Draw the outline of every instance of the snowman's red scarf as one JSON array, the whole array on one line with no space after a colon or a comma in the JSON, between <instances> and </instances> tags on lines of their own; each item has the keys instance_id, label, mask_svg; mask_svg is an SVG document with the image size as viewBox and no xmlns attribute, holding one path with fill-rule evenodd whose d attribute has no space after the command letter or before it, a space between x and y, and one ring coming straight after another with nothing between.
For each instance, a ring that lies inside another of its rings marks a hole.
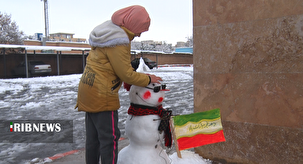
<instances>
[{"instance_id":1,"label":"snowman's red scarf","mask_svg":"<svg viewBox=\"0 0 303 164\"><path fill-rule=\"evenodd\" d=\"M165 145L165 146L170 147L171 147L172 143L171 129L170 128L169 122L171 115L172 111L171 110L167 110L162 107L162 105L161 105L157 107L153 107L140 105L131 103L131 104L128 110L128 114L134 115L135 116L154 115L159 115L161 119L160 125L159 125L158 129L160 132L164 131Z\"/></svg>"}]
</instances>

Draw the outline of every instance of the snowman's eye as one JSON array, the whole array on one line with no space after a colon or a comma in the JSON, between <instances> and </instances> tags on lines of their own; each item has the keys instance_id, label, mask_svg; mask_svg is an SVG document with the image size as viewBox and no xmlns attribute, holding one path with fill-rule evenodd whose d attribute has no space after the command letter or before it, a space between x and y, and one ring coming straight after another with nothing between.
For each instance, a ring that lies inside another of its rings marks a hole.
<instances>
[{"instance_id":1,"label":"snowman's eye","mask_svg":"<svg viewBox=\"0 0 303 164\"><path fill-rule=\"evenodd\" d=\"M166 89L166 85L165 84L163 85L154 87L154 88L145 87L145 88L153 90L155 93L159 92L161 89L161 87L163 91L164 90Z\"/></svg>"},{"instance_id":2,"label":"snowman's eye","mask_svg":"<svg viewBox=\"0 0 303 164\"><path fill-rule=\"evenodd\" d=\"M146 91L143 95L144 100L145 99L149 99L151 96L151 92L150 91Z\"/></svg>"}]
</instances>

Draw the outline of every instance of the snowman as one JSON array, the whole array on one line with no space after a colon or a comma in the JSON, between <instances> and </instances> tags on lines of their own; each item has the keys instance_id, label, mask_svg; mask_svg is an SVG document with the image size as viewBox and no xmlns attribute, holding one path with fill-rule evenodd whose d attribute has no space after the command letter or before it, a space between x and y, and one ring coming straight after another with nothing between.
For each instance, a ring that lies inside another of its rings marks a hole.
<instances>
[{"instance_id":1,"label":"snowman","mask_svg":"<svg viewBox=\"0 0 303 164\"><path fill-rule=\"evenodd\" d=\"M163 148L163 139L165 139L165 146L170 147L172 142L171 139L171 135L169 125L169 119L172 111L167 110L162 107L162 103L165 97L166 85L155 83L151 83L146 87L142 87L131 85L129 92L129 96L131 104L128 110L128 116L125 127L126 134L129 140L130 144L124 148L119 152L118 159L118 164L170 164L171 161L166 152ZM142 69L142 59L137 71L141 71L145 69Z\"/></svg>"}]
</instances>

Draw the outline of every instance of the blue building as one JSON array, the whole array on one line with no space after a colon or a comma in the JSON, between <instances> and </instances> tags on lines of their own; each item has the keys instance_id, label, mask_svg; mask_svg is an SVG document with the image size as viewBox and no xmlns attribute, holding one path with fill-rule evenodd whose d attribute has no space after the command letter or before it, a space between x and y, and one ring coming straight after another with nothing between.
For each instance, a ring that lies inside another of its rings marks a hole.
<instances>
[{"instance_id":1,"label":"blue building","mask_svg":"<svg viewBox=\"0 0 303 164\"><path fill-rule=\"evenodd\" d=\"M192 54L193 52L193 48L191 47L177 47L179 48L175 48L175 52L178 53L191 53Z\"/></svg>"}]
</instances>

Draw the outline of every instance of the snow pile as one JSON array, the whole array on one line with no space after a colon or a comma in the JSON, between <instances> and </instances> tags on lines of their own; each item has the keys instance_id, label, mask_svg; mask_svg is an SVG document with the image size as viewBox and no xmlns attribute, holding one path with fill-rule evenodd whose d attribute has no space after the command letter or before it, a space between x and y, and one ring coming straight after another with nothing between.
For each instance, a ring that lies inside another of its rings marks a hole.
<instances>
[{"instance_id":1,"label":"snow pile","mask_svg":"<svg viewBox=\"0 0 303 164\"><path fill-rule=\"evenodd\" d=\"M170 154L171 161L172 159L172 163L170 164L211 164L211 161L207 159L204 159L200 156L199 155L194 153L194 152L186 150L182 151L181 152L181 157L183 158L180 158L178 157L176 152L171 155Z\"/></svg>"},{"instance_id":2,"label":"snow pile","mask_svg":"<svg viewBox=\"0 0 303 164\"><path fill-rule=\"evenodd\" d=\"M136 71L138 72L142 72L143 73L144 72L151 71L147 65L145 63L142 57L141 56L139 63L139 65Z\"/></svg>"}]
</instances>

